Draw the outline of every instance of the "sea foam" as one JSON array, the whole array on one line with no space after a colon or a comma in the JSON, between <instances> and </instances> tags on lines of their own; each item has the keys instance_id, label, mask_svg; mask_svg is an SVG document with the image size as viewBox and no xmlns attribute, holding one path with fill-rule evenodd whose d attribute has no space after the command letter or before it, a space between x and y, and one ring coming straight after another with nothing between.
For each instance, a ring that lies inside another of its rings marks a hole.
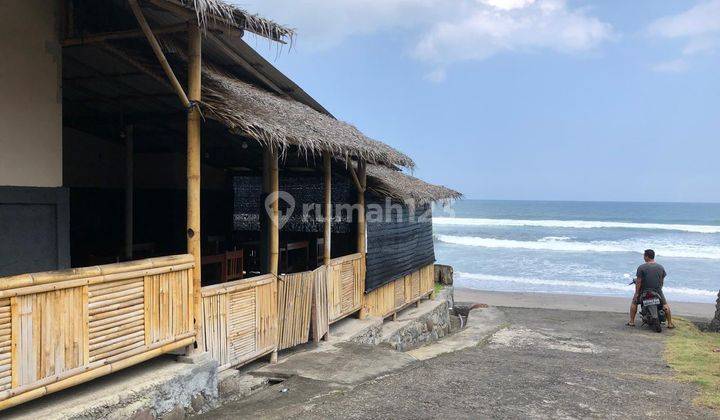
<instances>
[{"instance_id":1,"label":"sea foam","mask_svg":"<svg viewBox=\"0 0 720 420\"><path fill-rule=\"evenodd\" d=\"M638 223L606 221L557 220L528 220L506 219L472 218L461 218L433 217L433 223L437 225L472 226L519 226L564 228L587 229L613 228L626 229L665 230L712 234L716 234L720 233L720 226L707 225L670 224L648 223Z\"/></svg>"},{"instance_id":2,"label":"sea foam","mask_svg":"<svg viewBox=\"0 0 720 420\"><path fill-rule=\"evenodd\" d=\"M576 281L568 280L545 279L522 277L516 277L486 274L460 272L456 272L457 278L470 280L478 282L492 282L511 283L542 286L550 286L562 288L579 288L588 291L597 290L601 290L617 292L626 292L631 295L634 291L634 285L628 285L624 283ZM682 287L664 287L663 290L670 294L693 296L712 298L717 296L717 292L715 291Z\"/></svg>"},{"instance_id":3,"label":"sea foam","mask_svg":"<svg viewBox=\"0 0 720 420\"><path fill-rule=\"evenodd\" d=\"M642 253L647 244L636 240L616 241L602 241L582 242L563 240L550 240L546 238L536 241L523 241L470 236L441 235L436 235L437 240L445 243L468 246L491 248L539 250L573 252L625 252ZM658 256L665 257L713 259L720 259L720 246L709 246L690 244L682 244L668 243L654 247Z\"/></svg>"}]
</instances>

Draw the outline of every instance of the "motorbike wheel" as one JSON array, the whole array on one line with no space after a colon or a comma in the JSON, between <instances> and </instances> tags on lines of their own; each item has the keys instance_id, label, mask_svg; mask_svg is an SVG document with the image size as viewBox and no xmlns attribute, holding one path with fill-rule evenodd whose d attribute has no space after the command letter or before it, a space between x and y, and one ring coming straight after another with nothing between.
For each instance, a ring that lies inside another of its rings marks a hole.
<instances>
[{"instance_id":1,"label":"motorbike wheel","mask_svg":"<svg viewBox=\"0 0 720 420\"><path fill-rule=\"evenodd\" d=\"M662 325L660 321L659 320L655 320L654 322L654 326L655 332L660 333L662 332Z\"/></svg>"}]
</instances>

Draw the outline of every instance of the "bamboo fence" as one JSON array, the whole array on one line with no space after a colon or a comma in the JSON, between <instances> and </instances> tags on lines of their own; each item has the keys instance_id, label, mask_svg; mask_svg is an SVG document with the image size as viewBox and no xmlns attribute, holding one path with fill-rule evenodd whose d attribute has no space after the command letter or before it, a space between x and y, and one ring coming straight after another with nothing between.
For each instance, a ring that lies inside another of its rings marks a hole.
<instances>
[{"instance_id":1,"label":"bamboo fence","mask_svg":"<svg viewBox=\"0 0 720 420\"><path fill-rule=\"evenodd\" d=\"M205 350L220 363L220 370L243 364L274 351L277 347L278 314L277 297L278 284L275 275L268 274L202 288L202 305L204 329L204 339Z\"/></svg>"},{"instance_id":2,"label":"bamboo fence","mask_svg":"<svg viewBox=\"0 0 720 420\"><path fill-rule=\"evenodd\" d=\"M434 291L434 266L431 264L405 276L401 277L378 288L366 294L364 300L364 305L367 311L370 316L379 316L384 318L395 314L405 307L422 299L431 295Z\"/></svg>"},{"instance_id":3,"label":"bamboo fence","mask_svg":"<svg viewBox=\"0 0 720 420\"><path fill-rule=\"evenodd\" d=\"M0 278L0 410L95 378L191 344L195 341L192 274L194 263L191 255L176 255L107 265L22 275Z\"/></svg>"},{"instance_id":4,"label":"bamboo fence","mask_svg":"<svg viewBox=\"0 0 720 420\"><path fill-rule=\"evenodd\" d=\"M326 275L327 287L327 304L328 312L327 317L329 325L361 309L365 284L365 261L362 254L357 253L333 259L326 265L327 271Z\"/></svg>"}]
</instances>

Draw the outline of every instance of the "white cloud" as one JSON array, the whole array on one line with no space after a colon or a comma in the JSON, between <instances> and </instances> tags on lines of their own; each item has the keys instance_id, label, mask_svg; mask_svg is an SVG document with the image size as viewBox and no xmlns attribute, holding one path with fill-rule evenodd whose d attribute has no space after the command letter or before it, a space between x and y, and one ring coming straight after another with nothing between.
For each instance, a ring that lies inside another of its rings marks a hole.
<instances>
[{"instance_id":1,"label":"white cloud","mask_svg":"<svg viewBox=\"0 0 720 420\"><path fill-rule=\"evenodd\" d=\"M685 57L700 54L707 54L715 52L720 45L720 0L705 0L678 14L660 18L651 23L645 30L652 37L667 39L676 39L683 42L684 46L681 52ZM657 64L653 69L671 69L676 68L681 69L676 71L683 71L690 67L687 60L679 59Z\"/></svg>"},{"instance_id":2,"label":"white cloud","mask_svg":"<svg viewBox=\"0 0 720 420\"><path fill-rule=\"evenodd\" d=\"M435 83L441 83L445 81L447 77L447 75L446 70L442 68L438 68L428 73L424 76L424 79Z\"/></svg>"},{"instance_id":3,"label":"white cloud","mask_svg":"<svg viewBox=\"0 0 720 420\"><path fill-rule=\"evenodd\" d=\"M498 53L512 51L529 51L546 49L564 53L575 53L589 50L612 37L612 29L610 25L588 15L582 10L570 10L563 0L536 0L511 9L499 9L495 7L477 7L468 17L455 21L447 21L438 23L424 36L415 49L415 56L422 60L446 64L454 61L471 60L481 60Z\"/></svg>"},{"instance_id":4,"label":"white cloud","mask_svg":"<svg viewBox=\"0 0 720 420\"><path fill-rule=\"evenodd\" d=\"M444 81L446 67L458 61L483 60L497 53L548 50L569 54L591 50L614 35L610 25L590 15L586 9L572 8L563 0L294 0L254 0L247 2L235 2L240 6L298 28L298 48L304 50L336 47L349 37L385 31L405 30L415 42L409 49L413 57L437 69L426 75L427 81Z\"/></svg>"},{"instance_id":5,"label":"white cloud","mask_svg":"<svg viewBox=\"0 0 720 420\"><path fill-rule=\"evenodd\" d=\"M521 8L525 7L535 2L535 0L480 0L480 2L501 10L509 10Z\"/></svg>"},{"instance_id":6,"label":"white cloud","mask_svg":"<svg viewBox=\"0 0 720 420\"><path fill-rule=\"evenodd\" d=\"M250 11L273 19L278 22L297 29L298 34L297 47L303 50L320 50L338 46L349 37L370 34L380 31L426 25L435 18L442 18L446 12L450 14L454 12L453 5L461 3L466 0L293 0L230 0L236 4Z\"/></svg>"},{"instance_id":7,"label":"white cloud","mask_svg":"<svg viewBox=\"0 0 720 420\"><path fill-rule=\"evenodd\" d=\"M655 64L652 68L653 71L669 73L681 73L687 71L689 67L688 63L682 59L675 59L677 60L672 60Z\"/></svg>"},{"instance_id":8,"label":"white cloud","mask_svg":"<svg viewBox=\"0 0 720 420\"><path fill-rule=\"evenodd\" d=\"M720 32L720 0L710 0L699 3L686 11L679 14L665 17L658 19L649 25L648 32L652 35L667 38L689 38L700 37L710 35L718 35Z\"/></svg>"}]
</instances>

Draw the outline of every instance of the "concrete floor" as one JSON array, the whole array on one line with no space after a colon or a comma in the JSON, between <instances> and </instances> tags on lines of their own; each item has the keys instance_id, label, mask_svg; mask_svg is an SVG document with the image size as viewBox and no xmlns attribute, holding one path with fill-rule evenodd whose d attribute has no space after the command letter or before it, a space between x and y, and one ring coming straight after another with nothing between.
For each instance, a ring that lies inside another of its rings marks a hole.
<instances>
[{"instance_id":1,"label":"concrete floor","mask_svg":"<svg viewBox=\"0 0 720 420\"><path fill-rule=\"evenodd\" d=\"M205 418L284 418L300 416L307 418L577 418L638 417L663 418L717 418L717 413L691 404L698 390L692 385L676 381L662 357L665 342L671 331L657 334L646 329L623 327L623 314L581 311L511 308L492 309L502 313L497 320L501 328L492 330L479 345L410 364L360 383L342 383L298 376L264 390L245 400L230 404L206 414ZM343 367L327 366L334 371Z\"/></svg>"}]
</instances>

